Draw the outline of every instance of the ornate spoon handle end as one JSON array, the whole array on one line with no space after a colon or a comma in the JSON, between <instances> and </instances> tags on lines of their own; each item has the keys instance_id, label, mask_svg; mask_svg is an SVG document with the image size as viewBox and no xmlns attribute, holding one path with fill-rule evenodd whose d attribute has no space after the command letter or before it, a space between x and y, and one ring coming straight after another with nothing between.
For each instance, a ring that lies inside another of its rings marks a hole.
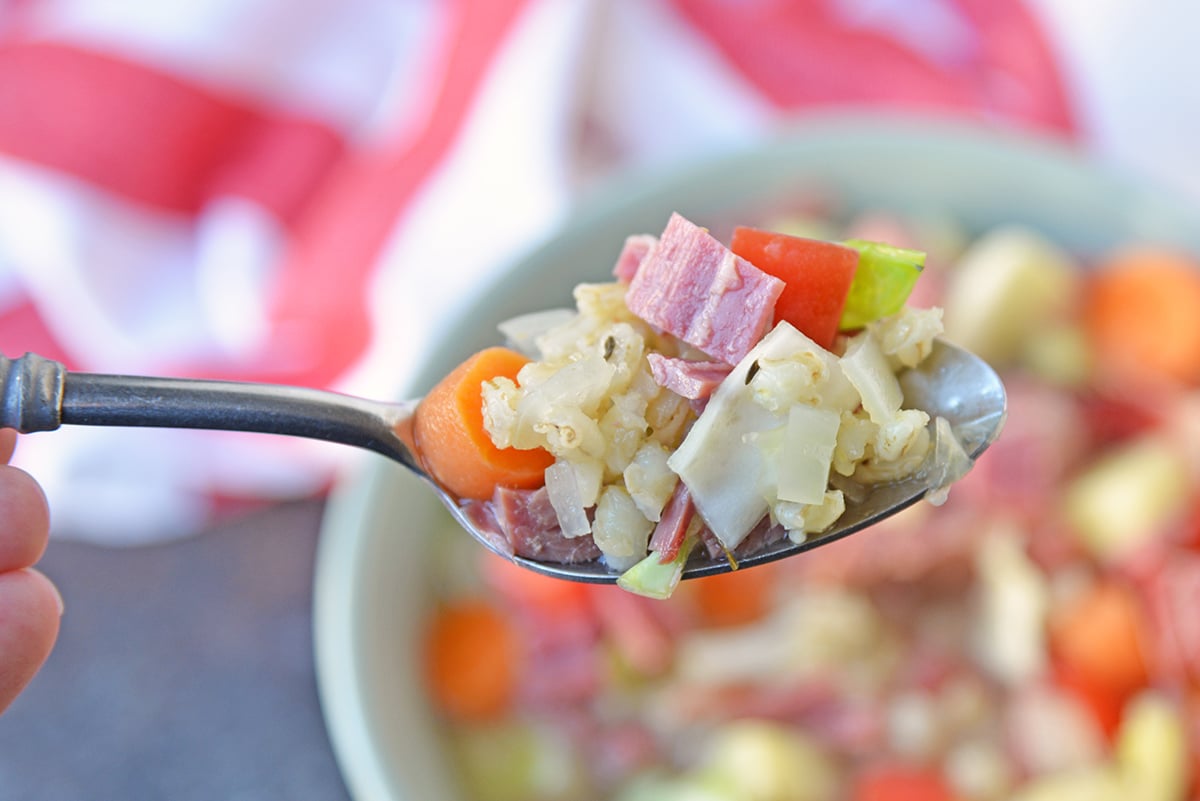
<instances>
[{"instance_id":1,"label":"ornate spoon handle end","mask_svg":"<svg viewBox=\"0 0 1200 801\"><path fill-rule=\"evenodd\" d=\"M66 370L61 363L44 358L32 353L13 359L0 355L0 428L12 428L21 433L55 430L62 424L62 403Z\"/></svg>"}]
</instances>

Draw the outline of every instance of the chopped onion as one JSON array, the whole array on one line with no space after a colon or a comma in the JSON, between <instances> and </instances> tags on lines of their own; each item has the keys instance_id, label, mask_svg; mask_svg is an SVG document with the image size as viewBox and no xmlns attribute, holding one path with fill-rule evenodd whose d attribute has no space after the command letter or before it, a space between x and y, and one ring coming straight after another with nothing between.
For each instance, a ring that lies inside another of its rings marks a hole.
<instances>
[{"instance_id":1,"label":"chopped onion","mask_svg":"<svg viewBox=\"0 0 1200 801\"><path fill-rule=\"evenodd\" d=\"M563 536L570 538L582 536L591 533L591 525L584 506L577 476L570 463L562 460L558 460L545 470L546 489L551 504L554 509Z\"/></svg>"}]
</instances>

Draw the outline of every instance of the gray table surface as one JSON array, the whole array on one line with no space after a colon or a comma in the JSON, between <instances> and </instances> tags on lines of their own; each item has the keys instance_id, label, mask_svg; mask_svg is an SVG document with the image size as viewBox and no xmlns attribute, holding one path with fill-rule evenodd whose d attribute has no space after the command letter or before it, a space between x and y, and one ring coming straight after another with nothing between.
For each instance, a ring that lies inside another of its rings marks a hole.
<instances>
[{"instance_id":1,"label":"gray table surface","mask_svg":"<svg viewBox=\"0 0 1200 801\"><path fill-rule=\"evenodd\" d=\"M238 517L197 537L158 545L118 550L53 540L40 567L60 585L66 605L59 642L43 671L0 719L0 801L74 801L114 799L342 801L349 798L334 759L317 701L312 644L312 573L322 506L316 500L291 503Z\"/></svg>"}]
</instances>

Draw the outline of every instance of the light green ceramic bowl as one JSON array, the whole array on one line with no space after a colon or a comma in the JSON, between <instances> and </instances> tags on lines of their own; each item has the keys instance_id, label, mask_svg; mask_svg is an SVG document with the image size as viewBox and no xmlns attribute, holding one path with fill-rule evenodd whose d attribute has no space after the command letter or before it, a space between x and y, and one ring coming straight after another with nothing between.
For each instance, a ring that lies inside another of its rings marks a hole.
<instances>
[{"instance_id":1,"label":"light green ceramic bowl","mask_svg":"<svg viewBox=\"0 0 1200 801\"><path fill-rule=\"evenodd\" d=\"M497 341L496 323L517 313L568 304L575 283L606 279L626 234L659 231L673 210L706 225L728 219L731 210L763 207L776 199L803 194L829 195L849 209L900 209L912 212L951 213L971 230L1012 222L1034 226L1076 253L1098 253L1129 240L1146 240L1177 245L1200 254L1200 210L1167 194L1097 167L1063 144L941 120L861 115L816 118L756 148L664 174L644 174L616 181L579 208L551 239L512 267L479 308L468 309L442 332L438 345L426 353L407 396L419 395L468 353ZM338 488L328 508L317 561L315 592L315 636L319 689L333 748L355 801L439 801L455 798L420 685L416 638L428 604L422 566L430 530L444 530L444 513L424 487L399 467L376 459Z\"/></svg>"}]
</instances>

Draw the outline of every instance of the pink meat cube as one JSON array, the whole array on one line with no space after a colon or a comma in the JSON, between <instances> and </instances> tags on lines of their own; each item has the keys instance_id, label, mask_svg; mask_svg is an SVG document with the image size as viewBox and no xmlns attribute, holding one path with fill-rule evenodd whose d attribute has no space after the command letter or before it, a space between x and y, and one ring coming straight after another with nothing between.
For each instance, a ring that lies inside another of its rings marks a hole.
<instances>
[{"instance_id":1,"label":"pink meat cube","mask_svg":"<svg viewBox=\"0 0 1200 801\"><path fill-rule=\"evenodd\" d=\"M725 247L707 231L677 214L673 214L657 243L643 259L629 286L626 301L630 310L648 323L687 342L711 357L732 365L741 360L767 331L773 321L775 304L784 287L783 282L763 272Z\"/></svg>"},{"instance_id":2,"label":"pink meat cube","mask_svg":"<svg viewBox=\"0 0 1200 801\"><path fill-rule=\"evenodd\" d=\"M647 356L653 377L656 383L689 400L696 400L708 398L716 388L728 375L733 368L725 362L711 361L691 361L678 358L667 357L652 351Z\"/></svg>"}]
</instances>

